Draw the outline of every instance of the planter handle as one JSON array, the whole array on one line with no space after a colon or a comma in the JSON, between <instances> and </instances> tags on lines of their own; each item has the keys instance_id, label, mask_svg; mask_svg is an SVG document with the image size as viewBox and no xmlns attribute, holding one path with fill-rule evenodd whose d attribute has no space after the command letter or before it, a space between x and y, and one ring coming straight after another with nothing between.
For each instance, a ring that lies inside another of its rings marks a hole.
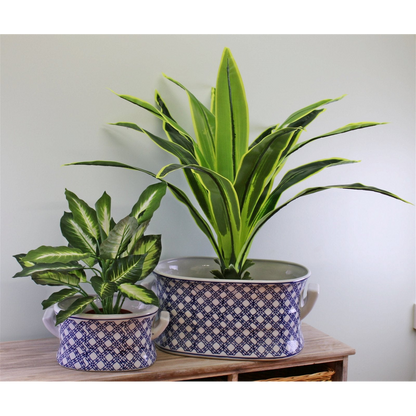
<instances>
[{"instance_id":1,"label":"planter handle","mask_svg":"<svg viewBox=\"0 0 416 416\"><path fill-rule=\"evenodd\" d=\"M159 336L165 329L169 323L170 317L170 315L168 311L164 310L160 312L160 317L155 326L152 327L152 337L151 339L153 340Z\"/></svg>"},{"instance_id":2,"label":"planter handle","mask_svg":"<svg viewBox=\"0 0 416 416\"><path fill-rule=\"evenodd\" d=\"M45 326L49 331L53 335L58 338L60 337L59 330L59 325L57 326L55 325L56 321L56 313L53 305L45 310L42 320ZM161 311L159 319L154 327L152 327L152 340L158 337L165 329L169 323L170 319L170 314L166 311Z\"/></svg>"},{"instance_id":3,"label":"planter handle","mask_svg":"<svg viewBox=\"0 0 416 416\"><path fill-rule=\"evenodd\" d=\"M300 320L304 319L309 313L312 309L318 297L319 293L319 285L315 283L310 283L308 286L307 294L305 298L303 300L301 295L300 317Z\"/></svg>"},{"instance_id":4,"label":"planter handle","mask_svg":"<svg viewBox=\"0 0 416 416\"><path fill-rule=\"evenodd\" d=\"M51 334L58 338L59 338L59 326L55 326L56 320L56 315L54 310L54 306L51 306L45 310L42 320L45 326L49 331Z\"/></svg>"}]
</instances>

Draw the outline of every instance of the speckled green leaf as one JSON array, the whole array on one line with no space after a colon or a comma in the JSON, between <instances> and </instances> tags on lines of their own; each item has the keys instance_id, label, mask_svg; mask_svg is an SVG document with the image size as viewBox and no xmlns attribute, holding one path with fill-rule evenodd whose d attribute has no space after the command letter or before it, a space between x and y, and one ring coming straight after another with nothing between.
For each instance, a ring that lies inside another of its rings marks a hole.
<instances>
[{"instance_id":1,"label":"speckled green leaf","mask_svg":"<svg viewBox=\"0 0 416 416\"><path fill-rule=\"evenodd\" d=\"M74 301L71 305L67 310L60 311L56 316L56 325L58 325L63 322L68 318L73 315L75 315L83 312L88 305L92 303L95 299L97 297L93 296L89 296L87 297L82 297Z\"/></svg>"}]
</instances>

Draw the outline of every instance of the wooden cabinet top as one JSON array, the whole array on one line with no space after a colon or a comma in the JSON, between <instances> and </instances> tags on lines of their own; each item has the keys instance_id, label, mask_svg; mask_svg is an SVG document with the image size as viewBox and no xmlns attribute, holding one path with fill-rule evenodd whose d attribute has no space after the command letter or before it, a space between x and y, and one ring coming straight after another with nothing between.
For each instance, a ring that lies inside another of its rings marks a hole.
<instances>
[{"instance_id":1,"label":"wooden cabinet top","mask_svg":"<svg viewBox=\"0 0 416 416\"><path fill-rule=\"evenodd\" d=\"M339 361L351 355L355 354L355 350L341 342L306 324L302 324L302 329L305 339L305 345L300 354L290 358L265 361L198 358L172 354L157 350L157 361L149 368L135 371L121 372L87 372L68 369L58 365L56 358L59 342L57 338L9 342L0 343L0 381L164 381L185 380L234 374L244 372L264 371Z\"/></svg>"}]
</instances>

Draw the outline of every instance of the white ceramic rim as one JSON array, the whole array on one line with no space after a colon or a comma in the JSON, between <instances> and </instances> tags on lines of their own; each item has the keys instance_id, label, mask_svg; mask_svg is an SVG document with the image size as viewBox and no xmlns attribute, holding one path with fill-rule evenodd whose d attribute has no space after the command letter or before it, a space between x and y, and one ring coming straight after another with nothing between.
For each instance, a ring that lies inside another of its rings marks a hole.
<instances>
[{"instance_id":1,"label":"white ceramic rim","mask_svg":"<svg viewBox=\"0 0 416 416\"><path fill-rule=\"evenodd\" d=\"M203 278L188 276L179 276L164 272L158 271L159 265L182 259L197 259L214 261L214 257L190 256L186 257L181 257L161 260L154 270L153 273L159 276L166 277L172 279L188 281L196 281L221 284L265 284L290 283L299 282L308 279L312 272L306 267L300 264L286 261L265 259L249 259L255 262L264 262L281 263L296 266L305 269L306 273L304 276L297 277L286 279L265 280L255 279L251 280L229 279L220 279L212 277L207 278Z\"/></svg>"},{"instance_id":2,"label":"white ceramic rim","mask_svg":"<svg viewBox=\"0 0 416 416\"><path fill-rule=\"evenodd\" d=\"M122 314L98 314L84 313L72 315L66 319L75 318L73 319L94 320L101 320L106 321L113 320L126 320L138 318L142 318L149 317L156 314L160 308L154 305L147 305L145 303L142 311ZM55 306L55 311L56 313L63 309L59 307L60 301ZM73 297L79 298L81 295L77 296L77 295ZM88 309L91 306L87 306ZM140 302L138 301L132 301L135 302Z\"/></svg>"}]
</instances>

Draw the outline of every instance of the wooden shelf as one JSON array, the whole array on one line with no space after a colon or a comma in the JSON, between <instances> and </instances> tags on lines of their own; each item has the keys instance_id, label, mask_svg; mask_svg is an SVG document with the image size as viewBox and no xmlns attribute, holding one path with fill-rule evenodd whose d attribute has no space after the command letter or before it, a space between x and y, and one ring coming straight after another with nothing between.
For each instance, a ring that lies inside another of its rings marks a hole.
<instances>
[{"instance_id":1,"label":"wooden shelf","mask_svg":"<svg viewBox=\"0 0 416 416\"><path fill-rule=\"evenodd\" d=\"M55 358L60 341L56 338L51 338L36 340L5 342L0 344L0 381L183 381L187 380L222 381L251 381L283 376L315 373L329 368L335 371L332 381L347 381L348 356L355 354L355 350L339 341L306 324L302 324L302 329L305 339L305 346L301 353L291 358L266 361L214 359L176 355L157 350L157 360L151 367L142 370L123 372L88 372L72 370L59 366Z\"/></svg>"}]
</instances>

